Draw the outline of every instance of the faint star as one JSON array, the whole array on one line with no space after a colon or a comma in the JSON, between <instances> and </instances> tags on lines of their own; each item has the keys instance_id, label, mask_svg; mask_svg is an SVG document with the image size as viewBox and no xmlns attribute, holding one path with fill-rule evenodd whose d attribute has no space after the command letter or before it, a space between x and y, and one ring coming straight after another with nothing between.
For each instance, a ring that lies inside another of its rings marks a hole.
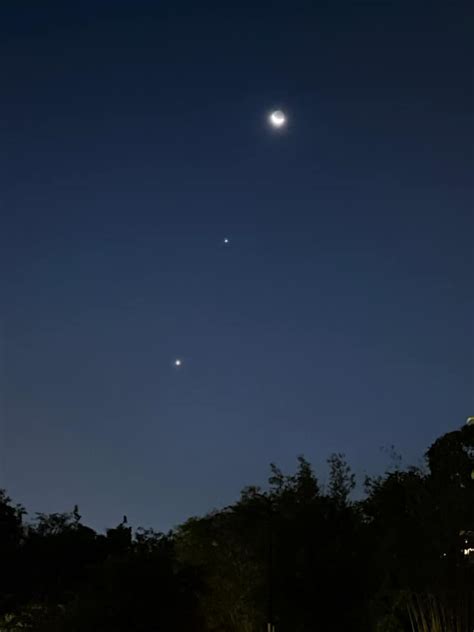
<instances>
[{"instance_id":1,"label":"faint star","mask_svg":"<svg viewBox=\"0 0 474 632\"><path fill-rule=\"evenodd\" d=\"M229 244L229 240L228 238L224 238L223 243L225 244Z\"/></svg>"},{"instance_id":2,"label":"faint star","mask_svg":"<svg viewBox=\"0 0 474 632\"><path fill-rule=\"evenodd\" d=\"M178 358L174 360L174 366L178 368L182 365L182 360Z\"/></svg>"}]
</instances>

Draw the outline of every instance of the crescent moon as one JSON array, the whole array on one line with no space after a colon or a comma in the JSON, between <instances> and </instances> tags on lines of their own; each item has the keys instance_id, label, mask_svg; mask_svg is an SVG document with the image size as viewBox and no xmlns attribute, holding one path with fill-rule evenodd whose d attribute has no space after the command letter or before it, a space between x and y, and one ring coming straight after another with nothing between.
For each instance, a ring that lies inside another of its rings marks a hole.
<instances>
[{"instance_id":1,"label":"crescent moon","mask_svg":"<svg viewBox=\"0 0 474 632\"><path fill-rule=\"evenodd\" d=\"M269 119L270 122L273 127L279 128L286 124L286 117L284 113L280 110L275 110L270 114Z\"/></svg>"}]
</instances>

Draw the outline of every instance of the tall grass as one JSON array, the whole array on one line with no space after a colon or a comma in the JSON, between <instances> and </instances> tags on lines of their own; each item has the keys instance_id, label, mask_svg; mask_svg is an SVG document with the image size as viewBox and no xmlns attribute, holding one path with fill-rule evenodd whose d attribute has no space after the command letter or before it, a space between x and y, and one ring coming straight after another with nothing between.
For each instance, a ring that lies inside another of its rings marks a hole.
<instances>
[{"instance_id":1,"label":"tall grass","mask_svg":"<svg viewBox=\"0 0 474 632\"><path fill-rule=\"evenodd\" d=\"M408 605L408 611L412 632L473 632L474 628L474 604L473 595L466 595L462 596L458 595L453 599L442 599L429 595L421 596L417 595L410 598Z\"/></svg>"}]
</instances>

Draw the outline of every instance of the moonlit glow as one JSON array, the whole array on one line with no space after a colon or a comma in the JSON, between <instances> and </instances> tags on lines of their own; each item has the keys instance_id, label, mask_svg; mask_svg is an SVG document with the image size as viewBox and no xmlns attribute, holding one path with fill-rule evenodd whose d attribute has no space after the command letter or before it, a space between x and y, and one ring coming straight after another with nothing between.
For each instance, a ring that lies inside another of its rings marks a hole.
<instances>
[{"instance_id":1,"label":"moonlit glow","mask_svg":"<svg viewBox=\"0 0 474 632\"><path fill-rule=\"evenodd\" d=\"M229 239L228 238L224 238L223 242L224 244L228 244L229 243Z\"/></svg>"},{"instance_id":2,"label":"moonlit glow","mask_svg":"<svg viewBox=\"0 0 474 632\"><path fill-rule=\"evenodd\" d=\"M272 126L276 128L280 128L285 125L286 121L286 117L284 113L280 110L275 110L270 114L269 119L270 122Z\"/></svg>"},{"instance_id":3,"label":"moonlit glow","mask_svg":"<svg viewBox=\"0 0 474 632\"><path fill-rule=\"evenodd\" d=\"M175 358L174 365L175 367L179 367L183 364L182 363L181 359L177 358L176 360Z\"/></svg>"}]
</instances>

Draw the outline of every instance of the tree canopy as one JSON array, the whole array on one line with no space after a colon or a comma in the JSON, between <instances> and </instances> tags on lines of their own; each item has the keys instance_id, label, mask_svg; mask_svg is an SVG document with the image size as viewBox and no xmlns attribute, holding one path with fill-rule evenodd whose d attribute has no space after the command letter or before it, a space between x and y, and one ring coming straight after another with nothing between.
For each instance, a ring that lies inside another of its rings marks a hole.
<instances>
[{"instance_id":1,"label":"tree canopy","mask_svg":"<svg viewBox=\"0 0 474 632\"><path fill-rule=\"evenodd\" d=\"M83 524L78 506L65 513L39 514L31 518L0 489L0 630L50 632L148 632L192 630L198 632L260 632L270 621L278 632L309 632L317 629L358 632L405 632L430 621L432 631L441 619L445 630L472 629L474 609L474 425L470 424L437 439L427 451L424 468L393 469L378 477L365 480L365 497L354 500L355 476L342 453L328 457L328 483L323 487L306 458L299 457L295 472L287 475L272 463L266 487L248 486L233 504L200 517L193 517L168 534L131 527L126 518L102 534Z\"/></svg>"}]
</instances>

